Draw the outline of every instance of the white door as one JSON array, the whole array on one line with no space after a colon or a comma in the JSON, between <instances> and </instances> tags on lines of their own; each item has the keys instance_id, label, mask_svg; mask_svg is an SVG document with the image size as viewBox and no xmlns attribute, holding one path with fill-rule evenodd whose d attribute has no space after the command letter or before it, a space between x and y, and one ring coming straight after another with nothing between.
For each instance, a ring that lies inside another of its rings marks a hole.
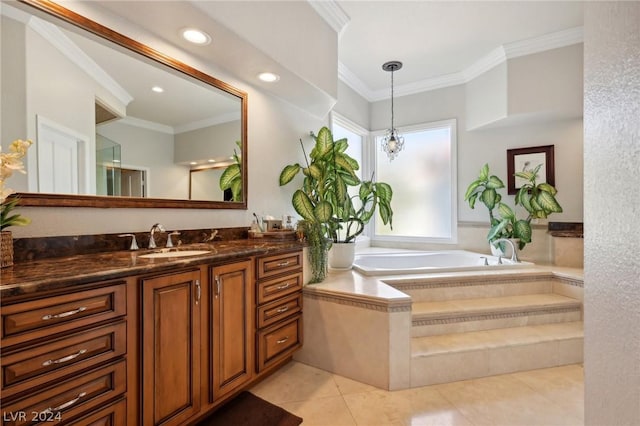
<instances>
[{"instance_id":1,"label":"white door","mask_svg":"<svg viewBox=\"0 0 640 426\"><path fill-rule=\"evenodd\" d=\"M84 152L85 141L63 128L48 120L44 120L39 117L37 138L38 188L39 192L46 193L75 194L81 193L82 176L85 172L83 150Z\"/></svg>"}]
</instances>

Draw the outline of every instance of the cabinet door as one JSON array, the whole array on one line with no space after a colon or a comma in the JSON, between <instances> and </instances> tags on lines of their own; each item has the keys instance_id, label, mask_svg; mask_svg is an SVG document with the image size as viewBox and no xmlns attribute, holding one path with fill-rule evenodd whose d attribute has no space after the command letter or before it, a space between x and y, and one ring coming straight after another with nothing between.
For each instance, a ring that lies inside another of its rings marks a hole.
<instances>
[{"instance_id":1,"label":"cabinet door","mask_svg":"<svg viewBox=\"0 0 640 426\"><path fill-rule=\"evenodd\" d=\"M142 407L144 425L180 425L200 410L200 279L200 271L188 271L181 273L171 274L142 280L142 360L143 364Z\"/></svg>"},{"instance_id":2,"label":"cabinet door","mask_svg":"<svg viewBox=\"0 0 640 426\"><path fill-rule=\"evenodd\" d=\"M253 337L254 287L251 272L253 264L249 261L211 267L211 277L210 282L212 286L209 292L210 298L212 331L213 353L211 371L213 371L212 383L213 395L213 400L217 400L224 395L247 383L253 376L254 341Z\"/></svg>"}]
</instances>

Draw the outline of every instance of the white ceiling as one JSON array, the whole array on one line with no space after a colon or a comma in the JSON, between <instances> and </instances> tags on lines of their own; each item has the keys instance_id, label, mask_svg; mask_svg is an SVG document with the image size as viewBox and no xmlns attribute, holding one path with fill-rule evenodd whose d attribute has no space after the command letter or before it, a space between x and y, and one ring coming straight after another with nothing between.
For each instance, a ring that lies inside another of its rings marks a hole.
<instances>
[{"instance_id":1,"label":"white ceiling","mask_svg":"<svg viewBox=\"0 0 640 426\"><path fill-rule=\"evenodd\" d=\"M290 13L289 19L304 21L303 10L291 4L306 2L339 33L338 51L339 77L369 101L389 98L390 75L380 67L388 60L401 60L405 66L394 75L396 94L402 95L465 82L507 58L582 41L583 1L506 1L348 0L186 0L160 2L108 0L99 2L100 6L125 19L130 19L141 27L158 34L185 50L224 66L252 84L259 67L266 69L278 67L269 55L232 42L230 28L238 28L229 19L252 23L253 29L279 33L283 41L295 33L288 25L272 25L271 13ZM176 41L174 27L188 22L211 32L216 40L204 50ZM279 90L285 90L287 81L293 81L295 77L285 69ZM298 97L313 97L300 85L291 85ZM251 7L252 3L266 4L271 7ZM249 14L253 10L261 16L237 16ZM232 13L233 3L237 4L237 14ZM287 94L283 97L295 99L296 95ZM223 16L223 20L216 24L215 19ZM247 41L242 33L238 39Z\"/></svg>"},{"instance_id":2,"label":"white ceiling","mask_svg":"<svg viewBox=\"0 0 640 426\"><path fill-rule=\"evenodd\" d=\"M542 37L543 43L536 43L537 48L558 47L563 43L570 44L580 38L583 21L583 2L576 1L368 1L336 0L331 14L322 15L336 28L343 24L339 40L340 75L351 87L370 100L374 100L389 96L390 75L380 67L389 60L400 60L405 66L393 74L396 93L409 93L420 89L445 85L447 81L455 82L470 74L481 64L495 61L496 49L522 45ZM334 17L340 14L340 9L346 14L338 20Z\"/></svg>"},{"instance_id":3,"label":"white ceiling","mask_svg":"<svg viewBox=\"0 0 640 426\"><path fill-rule=\"evenodd\" d=\"M287 7L292 2L308 2L339 34L338 47L339 77L367 100L372 101L388 98L390 94L390 75L380 67L388 60L401 60L405 66L394 74L396 96L462 83L508 58L582 41L583 1L433 1L421 0L405 1L351 0L291 0L272 2L274 11L290 10L294 20L297 8ZM234 38L233 31L203 13L203 7L211 15L222 5L238 2L242 14L251 13L250 3L256 0L228 0L221 3L217 0L182 0L162 2L132 1L71 2L77 5L108 11L114 19L104 24L117 30L120 23L130 20L139 28L157 34L168 42L168 54L174 46L200 57L205 61L224 66L240 78L269 90L267 86L254 80L258 70L280 67L283 74L278 89L283 97L304 104L306 98L323 105L327 103L303 84L291 84L299 77L265 53L251 47L242 36ZM215 42L203 49L178 40L176 28L187 23L198 26L215 34ZM264 25L264 29L291 36L287 26L273 26L268 16L253 17L256 26ZM119 69L124 78L130 68L121 66L110 67L104 62L104 68ZM316 113L322 115L326 112L321 105Z\"/></svg>"}]
</instances>

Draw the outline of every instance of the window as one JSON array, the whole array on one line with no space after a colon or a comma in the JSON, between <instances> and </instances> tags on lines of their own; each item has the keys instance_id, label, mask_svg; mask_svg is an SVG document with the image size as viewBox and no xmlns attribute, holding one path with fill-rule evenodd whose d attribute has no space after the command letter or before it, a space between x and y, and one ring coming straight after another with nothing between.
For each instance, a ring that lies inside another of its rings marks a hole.
<instances>
[{"instance_id":1,"label":"window","mask_svg":"<svg viewBox=\"0 0 640 426\"><path fill-rule=\"evenodd\" d=\"M440 243L457 243L456 119L403 128L401 133L404 137L405 142L403 151L392 161L379 149L383 136L382 132L374 134L375 147L375 180L389 183L394 191L392 203L393 214L393 231L376 216L373 233L376 240L399 241L412 241Z\"/></svg>"},{"instance_id":2,"label":"window","mask_svg":"<svg viewBox=\"0 0 640 426\"><path fill-rule=\"evenodd\" d=\"M361 169L355 173L362 179L363 152L363 143L368 133L366 130L333 112L332 115L332 133L335 141L346 137L348 141L348 146L346 153L359 162Z\"/></svg>"}]
</instances>

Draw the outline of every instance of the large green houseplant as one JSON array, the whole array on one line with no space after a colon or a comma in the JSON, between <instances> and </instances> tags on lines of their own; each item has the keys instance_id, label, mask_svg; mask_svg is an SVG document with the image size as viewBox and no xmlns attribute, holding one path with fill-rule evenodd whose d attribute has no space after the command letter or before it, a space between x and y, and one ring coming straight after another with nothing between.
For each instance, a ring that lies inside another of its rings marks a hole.
<instances>
[{"instance_id":1,"label":"large green houseplant","mask_svg":"<svg viewBox=\"0 0 640 426\"><path fill-rule=\"evenodd\" d=\"M529 170L517 172L513 175L525 181L516 194L515 199L516 206L521 206L526 212L526 218L518 219L516 211L502 201L502 197L498 190L505 187L503 181L495 175L490 175L489 167L486 163L482 168L477 179L472 182L467 189L464 198L473 210L475 204L479 199L489 211L490 227L487 238L490 244L499 239L518 239L518 244L520 251L531 241L532 235L531 220L539 218L546 218L553 213L558 213L563 211L555 197L557 193L556 188L547 183L537 183L536 181L541 165ZM500 249L504 250L505 246L501 245Z\"/></svg>"},{"instance_id":2,"label":"large green houseplant","mask_svg":"<svg viewBox=\"0 0 640 426\"><path fill-rule=\"evenodd\" d=\"M220 177L219 184L221 191L230 190L231 192L231 201L242 201L242 188L243 184L242 179L242 167L241 158L234 148L233 159L233 163L226 167ZM238 148L242 151L241 141L235 141Z\"/></svg>"},{"instance_id":3,"label":"large green houseplant","mask_svg":"<svg viewBox=\"0 0 640 426\"><path fill-rule=\"evenodd\" d=\"M359 169L359 163L345 152L348 147L347 138L334 141L331 131L323 126L315 136L315 144L308 157L301 142L306 162L305 167L298 163L287 165L281 172L279 179L280 186L288 184L302 171L304 178L301 187L295 191L292 197L292 205L305 222L305 231L317 233L310 241L315 241L315 249L320 252L328 250L330 243L354 243L356 237L364 230L364 226L371 220L377 210L384 224L391 226L393 213L391 203L393 191L385 182L361 181L355 172ZM311 280L319 283L324 277L321 272ZM349 188L357 188L357 195L350 195ZM319 267L322 262L312 260L312 268L316 262Z\"/></svg>"}]
</instances>

